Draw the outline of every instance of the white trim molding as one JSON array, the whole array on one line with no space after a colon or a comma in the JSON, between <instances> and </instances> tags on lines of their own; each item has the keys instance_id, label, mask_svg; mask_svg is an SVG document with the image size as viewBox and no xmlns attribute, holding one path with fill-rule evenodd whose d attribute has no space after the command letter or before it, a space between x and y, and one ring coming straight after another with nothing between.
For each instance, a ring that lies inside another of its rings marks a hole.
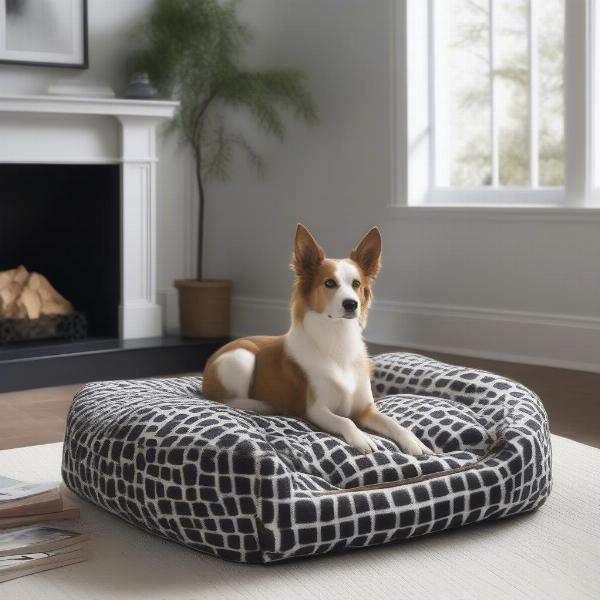
<instances>
[{"instance_id":1,"label":"white trim molding","mask_svg":"<svg viewBox=\"0 0 600 600\"><path fill-rule=\"evenodd\" d=\"M129 99L81 97L50 95L0 95L0 112L37 114L100 115L148 117L163 119L172 117L179 102L173 101L141 100Z\"/></svg>"},{"instance_id":2,"label":"white trim molding","mask_svg":"<svg viewBox=\"0 0 600 600\"><path fill-rule=\"evenodd\" d=\"M589 317L461 306L376 300L370 312L365 338L370 342L429 351L434 351L506 361L596 372L600 372L600 317ZM284 300L239 296L233 298L233 337L262 334L272 335L285 333L289 327L289 302Z\"/></svg>"},{"instance_id":3,"label":"white trim molding","mask_svg":"<svg viewBox=\"0 0 600 600\"><path fill-rule=\"evenodd\" d=\"M158 120L152 117L121 116L117 117L121 123L121 231L122 279L120 314L121 319L120 328L123 339L158 336L162 335L162 319L161 310L156 298L156 229L157 223L156 198L156 127Z\"/></svg>"}]
</instances>

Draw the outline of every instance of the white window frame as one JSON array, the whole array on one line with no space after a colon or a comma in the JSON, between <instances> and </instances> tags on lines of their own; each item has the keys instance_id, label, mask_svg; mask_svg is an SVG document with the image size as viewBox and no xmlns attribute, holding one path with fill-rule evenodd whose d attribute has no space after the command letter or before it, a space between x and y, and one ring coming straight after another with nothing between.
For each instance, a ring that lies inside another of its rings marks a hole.
<instances>
[{"instance_id":1,"label":"white window frame","mask_svg":"<svg viewBox=\"0 0 600 600\"><path fill-rule=\"evenodd\" d=\"M515 209L527 209L531 215L542 209L552 209L559 215L576 209L595 217L600 213L600 152L595 152L595 140L600 138L598 113L600 105L594 110L597 89L600 85L600 40L600 0L566 0L565 29L565 187L547 188L537 186L537 172L532 170L531 188L494 187L467 188L435 187L435 160L432 141L435 134L435 99L433 95L433 34L432 0L392 0L392 47L394 80L392 106L395 130L392 158L392 207L425 208L440 207L444 209L477 207L497 213ZM533 135L529 151L535 156L537 139ZM533 11L537 0L531 0ZM534 120L529 127L538 127Z\"/></svg>"}]
</instances>

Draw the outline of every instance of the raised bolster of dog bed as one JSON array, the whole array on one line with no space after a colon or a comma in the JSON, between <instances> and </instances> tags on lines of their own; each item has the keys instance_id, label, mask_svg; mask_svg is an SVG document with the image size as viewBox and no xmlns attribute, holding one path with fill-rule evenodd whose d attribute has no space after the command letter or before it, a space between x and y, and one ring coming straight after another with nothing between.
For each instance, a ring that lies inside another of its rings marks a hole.
<instances>
[{"instance_id":1,"label":"raised bolster of dog bed","mask_svg":"<svg viewBox=\"0 0 600 600\"><path fill-rule=\"evenodd\" d=\"M63 479L78 494L135 525L192 548L227 559L242 562L272 562L290 558L375 545L536 509L546 500L551 486L549 429L546 414L538 398L522 385L490 373L451 366L415 354L384 354L375 359L373 387L379 409L409 427L437 453L423 458L404 455L392 441L378 437L379 452L364 455L338 438L297 419L261 416L202 399L199 378L102 382L86 385L76 396L69 412L63 459Z\"/></svg>"}]
</instances>

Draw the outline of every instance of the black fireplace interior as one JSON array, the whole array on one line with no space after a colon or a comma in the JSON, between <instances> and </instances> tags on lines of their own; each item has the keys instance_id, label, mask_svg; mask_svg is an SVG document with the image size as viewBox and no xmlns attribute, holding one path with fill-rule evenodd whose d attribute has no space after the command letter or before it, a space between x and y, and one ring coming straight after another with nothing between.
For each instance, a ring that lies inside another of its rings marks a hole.
<instances>
[{"instance_id":1,"label":"black fireplace interior","mask_svg":"<svg viewBox=\"0 0 600 600\"><path fill-rule=\"evenodd\" d=\"M79 310L87 314L89 336L99 338L118 338L118 309L120 297L120 189L118 165L66 165L0 164L0 270L10 269L22 264L31 272L36 271L46 276L54 287Z\"/></svg>"}]
</instances>

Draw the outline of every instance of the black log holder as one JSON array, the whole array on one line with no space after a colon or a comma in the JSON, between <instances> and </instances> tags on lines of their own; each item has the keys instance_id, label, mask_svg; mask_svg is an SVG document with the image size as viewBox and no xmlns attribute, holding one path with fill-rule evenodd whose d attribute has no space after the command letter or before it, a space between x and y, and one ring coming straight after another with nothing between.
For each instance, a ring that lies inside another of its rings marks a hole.
<instances>
[{"instance_id":1,"label":"black log holder","mask_svg":"<svg viewBox=\"0 0 600 600\"><path fill-rule=\"evenodd\" d=\"M88 324L85 313L78 311L65 315L44 315L37 319L24 318L20 319L6 319L0 318L0 344L38 340L53 339L63 339L71 341L81 340L87 337Z\"/></svg>"}]
</instances>

